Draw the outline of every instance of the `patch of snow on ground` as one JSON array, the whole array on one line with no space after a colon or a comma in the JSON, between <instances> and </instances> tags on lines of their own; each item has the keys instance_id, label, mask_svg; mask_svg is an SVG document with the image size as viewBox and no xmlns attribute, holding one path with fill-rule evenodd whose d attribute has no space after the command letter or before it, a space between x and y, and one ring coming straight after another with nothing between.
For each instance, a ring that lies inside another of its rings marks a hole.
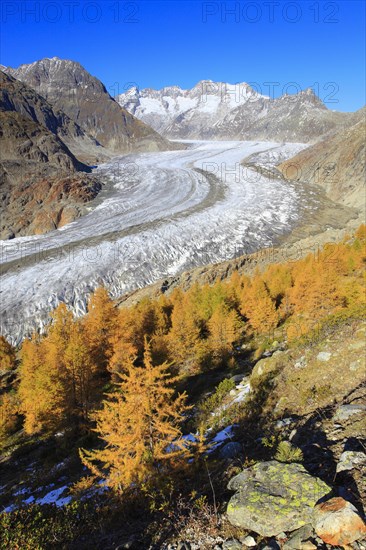
<instances>
[{"instance_id":1,"label":"patch of snow on ground","mask_svg":"<svg viewBox=\"0 0 366 550\"><path fill-rule=\"evenodd\" d=\"M14 494L14 496L18 496L26 494L30 491L29 490L27 487L23 487L23 488L17 490Z\"/></svg>"},{"instance_id":2,"label":"patch of snow on ground","mask_svg":"<svg viewBox=\"0 0 366 550\"><path fill-rule=\"evenodd\" d=\"M69 486L65 485L57 489L55 489L49 492L43 497L36 500L36 503L41 505L54 503L58 506L62 506L69 503L72 499L72 497L70 496L62 498L60 498L60 497L68 487Z\"/></svg>"},{"instance_id":3,"label":"patch of snow on ground","mask_svg":"<svg viewBox=\"0 0 366 550\"><path fill-rule=\"evenodd\" d=\"M232 439L234 434L235 425L230 425L225 428L219 431L212 440L212 442L218 444L223 442L229 439Z\"/></svg>"},{"instance_id":4,"label":"patch of snow on ground","mask_svg":"<svg viewBox=\"0 0 366 550\"><path fill-rule=\"evenodd\" d=\"M237 385L236 388L238 392L233 401L233 403L237 403L245 401L247 397L251 390L250 383L248 383L244 385Z\"/></svg>"},{"instance_id":5,"label":"patch of snow on ground","mask_svg":"<svg viewBox=\"0 0 366 550\"><path fill-rule=\"evenodd\" d=\"M9 513L13 511L17 508L15 504L12 504L2 510L3 513Z\"/></svg>"}]
</instances>

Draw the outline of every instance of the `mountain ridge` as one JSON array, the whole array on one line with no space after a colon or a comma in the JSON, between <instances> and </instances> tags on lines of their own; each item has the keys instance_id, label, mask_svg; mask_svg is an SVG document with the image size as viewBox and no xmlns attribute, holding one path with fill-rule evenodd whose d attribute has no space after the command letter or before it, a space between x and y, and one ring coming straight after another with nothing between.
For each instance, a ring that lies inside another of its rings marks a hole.
<instances>
[{"instance_id":1,"label":"mountain ridge","mask_svg":"<svg viewBox=\"0 0 366 550\"><path fill-rule=\"evenodd\" d=\"M258 93L248 84L244 82L235 84L202 80L189 90L182 89L178 86L167 86L158 91L148 88L139 90L136 86L116 98L119 104L169 138L180 139L204 139L277 140L297 142L312 142L344 125L351 119L351 113L345 113L329 110L310 87L293 95L285 94L276 99Z\"/></svg>"},{"instance_id":2,"label":"mountain ridge","mask_svg":"<svg viewBox=\"0 0 366 550\"><path fill-rule=\"evenodd\" d=\"M83 162L99 162L109 159L110 155L95 139L90 136L76 123L62 111L54 109L50 103L34 89L18 80L0 69L0 110L17 112L24 117L42 125L61 139L71 152L74 155Z\"/></svg>"},{"instance_id":3,"label":"mountain ridge","mask_svg":"<svg viewBox=\"0 0 366 550\"><path fill-rule=\"evenodd\" d=\"M115 154L125 153L134 150L167 150L177 148L176 144L171 144L157 133L120 106L110 95L101 81L92 75L78 62L55 57L42 59L29 64L24 64L15 69L10 67L6 67L6 73L23 82L34 89L48 101L57 110L61 110L87 133L95 139L108 150Z\"/></svg>"}]
</instances>

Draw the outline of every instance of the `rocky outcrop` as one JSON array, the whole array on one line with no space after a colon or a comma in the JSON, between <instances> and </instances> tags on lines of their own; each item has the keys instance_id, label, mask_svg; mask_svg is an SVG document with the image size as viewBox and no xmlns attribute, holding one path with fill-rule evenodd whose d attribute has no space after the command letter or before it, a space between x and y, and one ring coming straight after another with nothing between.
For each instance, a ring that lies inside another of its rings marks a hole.
<instances>
[{"instance_id":1,"label":"rocky outcrop","mask_svg":"<svg viewBox=\"0 0 366 550\"><path fill-rule=\"evenodd\" d=\"M356 508L349 502L340 497L336 497L319 504L315 507L314 516L314 528L316 533L324 542L333 546L339 546L344 547L365 536L366 532L366 526L364 521L360 516Z\"/></svg>"},{"instance_id":2,"label":"rocky outcrop","mask_svg":"<svg viewBox=\"0 0 366 550\"><path fill-rule=\"evenodd\" d=\"M109 150L115 154L139 150L152 151L173 149L178 146L171 144L152 129L125 110L110 96L102 82L85 70L79 63L69 60L63 60L55 57L51 59L46 58L28 65L22 65L16 69L7 68L5 72L25 83L45 98L55 109L64 112L86 132Z\"/></svg>"},{"instance_id":3,"label":"rocky outcrop","mask_svg":"<svg viewBox=\"0 0 366 550\"><path fill-rule=\"evenodd\" d=\"M1 206L0 239L7 239L25 235L44 233L58 228L73 221L85 212L84 204L93 199L101 189L102 184L89 174L91 168L79 159L96 162L109 158L110 154L63 112L55 109L40 95L27 85L0 71L0 180Z\"/></svg>"},{"instance_id":4,"label":"rocky outcrop","mask_svg":"<svg viewBox=\"0 0 366 550\"><path fill-rule=\"evenodd\" d=\"M10 187L6 194L7 209L1 214L0 238L5 239L32 234L42 234L64 226L79 217L86 212L84 204L96 197L102 185L87 174L77 173L69 176L54 176L26 183L19 186Z\"/></svg>"},{"instance_id":5,"label":"rocky outcrop","mask_svg":"<svg viewBox=\"0 0 366 550\"><path fill-rule=\"evenodd\" d=\"M313 525L307 524L299 529L291 533L283 546L283 550L316 550L317 547L313 544L312 540L314 533L312 526Z\"/></svg>"},{"instance_id":6,"label":"rocky outcrop","mask_svg":"<svg viewBox=\"0 0 366 550\"><path fill-rule=\"evenodd\" d=\"M365 108L356 113L352 120L357 122L350 127L340 130L333 135L302 151L294 157L279 165L278 168L289 181L304 181L322 186L331 199L363 210L365 206L366 150L365 139L366 130Z\"/></svg>"},{"instance_id":7,"label":"rocky outcrop","mask_svg":"<svg viewBox=\"0 0 366 550\"><path fill-rule=\"evenodd\" d=\"M274 461L270 461L256 464L251 468L245 470L233 478L229 483L228 488L236 492L228 504L227 513L230 522L235 525L255 532L266 537L280 534L281 532L292 531L312 522L314 505L323 497L331 491L330 487L319 478L311 476L301 464L287 464Z\"/></svg>"},{"instance_id":8,"label":"rocky outcrop","mask_svg":"<svg viewBox=\"0 0 366 550\"><path fill-rule=\"evenodd\" d=\"M250 381L251 385L257 386L260 381L267 378L271 375L275 375L278 370L282 366L283 356L284 352L280 350L276 350L270 357L265 357L259 360L255 365L253 369L251 374Z\"/></svg>"}]
</instances>

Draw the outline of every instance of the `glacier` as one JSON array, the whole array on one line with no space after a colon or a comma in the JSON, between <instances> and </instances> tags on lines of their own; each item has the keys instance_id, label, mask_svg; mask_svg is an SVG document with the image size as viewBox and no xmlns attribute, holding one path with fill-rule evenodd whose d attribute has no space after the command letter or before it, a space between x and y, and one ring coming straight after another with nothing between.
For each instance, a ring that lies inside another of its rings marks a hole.
<instances>
[{"instance_id":1,"label":"glacier","mask_svg":"<svg viewBox=\"0 0 366 550\"><path fill-rule=\"evenodd\" d=\"M1 258L0 312L2 333L15 345L35 330L43 331L49 320L49 312L63 301L78 315L85 314L90 293L100 285L105 285L113 298L193 267L226 260L270 246L297 224L307 204L300 184L293 185L278 177L269 177L242 162L248 158L269 169L308 145L290 143L227 141L191 141L186 142L186 150L123 155L95 168L95 173L106 182L102 192L90 205L87 215L62 228L46 234L0 241Z\"/></svg>"}]
</instances>

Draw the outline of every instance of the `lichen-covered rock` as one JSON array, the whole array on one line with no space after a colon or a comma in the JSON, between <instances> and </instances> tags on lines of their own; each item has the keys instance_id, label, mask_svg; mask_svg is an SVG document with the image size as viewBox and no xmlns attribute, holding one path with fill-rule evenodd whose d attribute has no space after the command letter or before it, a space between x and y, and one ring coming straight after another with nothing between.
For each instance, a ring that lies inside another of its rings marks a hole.
<instances>
[{"instance_id":1,"label":"lichen-covered rock","mask_svg":"<svg viewBox=\"0 0 366 550\"><path fill-rule=\"evenodd\" d=\"M302 465L294 463L290 464L281 463L276 461L270 461L257 464L251 468L245 470L233 478L229 483L228 488L237 492L230 500L227 510L228 519L232 524L255 532L265 537L277 535L282 532L292 531L312 522L313 509L318 500L330 492L331 488L321 480L310 475Z\"/></svg>"},{"instance_id":2,"label":"lichen-covered rock","mask_svg":"<svg viewBox=\"0 0 366 550\"><path fill-rule=\"evenodd\" d=\"M316 506L314 512L314 529L318 536L326 543L335 546L345 546L363 537L366 533L366 527L365 523L358 513L357 509L349 502L340 497L335 497Z\"/></svg>"},{"instance_id":3,"label":"lichen-covered rock","mask_svg":"<svg viewBox=\"0 0 366 550\"><path fill-rule=\"evenodd\" d=\"M310 541L306 541L301 545L300 550L317 550L317 546Z\"/></svg>"},{"instance_id":4,"label":"lichen-covered rock","mask_svg":"<svg viewBox=\"0 0 366 550\"><path fill-rule=\"evenodd\" d=\"M280 366L283 360L284 352L279 350L274 352L271 356L263 358L257 362L252 371L250 378L251 383L255 383L263 377L267 377L271 373L277 370Z\"/></svg>"}]
</instances>

